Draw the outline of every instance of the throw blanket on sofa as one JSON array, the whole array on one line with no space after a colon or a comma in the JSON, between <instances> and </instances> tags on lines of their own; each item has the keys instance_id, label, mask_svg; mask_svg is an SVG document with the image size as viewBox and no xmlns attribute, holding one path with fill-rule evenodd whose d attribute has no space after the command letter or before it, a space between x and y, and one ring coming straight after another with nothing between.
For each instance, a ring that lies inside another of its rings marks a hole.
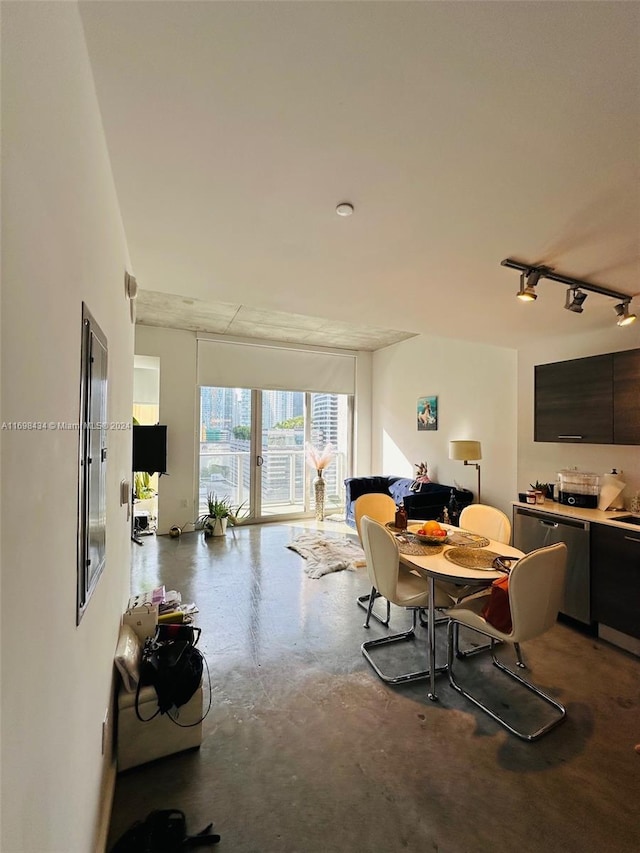
<instances>
[{"instance_id":1,"label":"throw blanket on sofa","mask_svg":"<svg viewBox=\"0 0 640 853\"><path fill-rule=\"evenodd\" d=\"M328 573L343 570L355 570L359 567L367 565L362 547L346 537L331 537L313 532L305 532L296 537L287 547L297 552L307 561L303 571L311 578L316 579Z\"/></svg>"}]
</instances>

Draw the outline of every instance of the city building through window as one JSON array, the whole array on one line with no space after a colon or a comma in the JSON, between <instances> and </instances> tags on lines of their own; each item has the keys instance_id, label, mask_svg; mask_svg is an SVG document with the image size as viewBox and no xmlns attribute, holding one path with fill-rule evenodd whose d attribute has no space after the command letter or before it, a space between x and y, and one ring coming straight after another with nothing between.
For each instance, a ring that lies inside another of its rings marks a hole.
<instances>
[{"instance_id":1,"label":"city building through window","mask_svg":"<svg viewBox=\"0 0 640 853\"><path fill-rule=\"evenodd\" d=\"M310 442L320 450L330 443L336 450L335 458L325 472L326 483L325 512L338 514L344 512L344 480L347 475L351 429L349 395L292 391L218 387L200 387L200 447L199 512L206 512L207 495L212 492L219 497L228 497L234 506L242 504L254 519L263 519L307 514L313 510L311 483L316 474L306 463L305 446Z\"/></svg>"}]
</instances>

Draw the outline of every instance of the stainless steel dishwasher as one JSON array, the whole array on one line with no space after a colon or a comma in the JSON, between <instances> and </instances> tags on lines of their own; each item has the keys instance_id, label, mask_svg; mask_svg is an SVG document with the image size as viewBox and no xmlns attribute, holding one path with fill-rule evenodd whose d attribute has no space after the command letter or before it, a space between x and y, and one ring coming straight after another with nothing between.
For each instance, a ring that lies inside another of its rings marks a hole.
<instances>
[{"instance_id":1,"label":"stainless steel dishwasher","mask_svg":"<svg viewBox=\"0 0 640 853\"><path fill-rule=\"evenodd\" d=\"M526 553L541 547L563 541L567 546L567 569L564 602L561 612L585 624L591 624L590 579L590 522L514 506L514 530L513 545Z\"/></svg>"}]
</instances>

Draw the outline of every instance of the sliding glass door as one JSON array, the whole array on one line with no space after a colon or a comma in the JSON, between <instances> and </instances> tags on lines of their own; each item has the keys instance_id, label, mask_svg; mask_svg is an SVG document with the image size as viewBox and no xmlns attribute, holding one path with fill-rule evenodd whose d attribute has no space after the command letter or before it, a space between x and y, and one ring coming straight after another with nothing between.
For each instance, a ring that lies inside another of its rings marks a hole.
<instances>
[{"instance_id":1,"label":"sliding glass door","mask_svg":"<svg viewBox=\"0 0 640 853\"><path fill-rule=\"evenodd\" d=\"M200 391L199 483L199 515L207 511L207 495L213 493L219 498L228 498L235 507L244 504L248 508L251 498L252 476L251 432L252 428L252 395L249 389L202 387Z\"/></svg>"},{"instance_id":2,"label":"sliding glass door","mask_svg":"<svg viewBox=\"0 0 640 853\"><path fill-rule=\"evenodd\" d=\"M257 433L260 437L258 465L260 483L259 498L256 508L257 514L263 517L269 517L294 514L300 515L309 510L305 502L305 396L304 392L279 391L258 392L261 399L261 428Z\"/></svg>"},{"instance_id":3,"label":"sliding glass door","mask_svg":"<svg viewBox=\"0 0 640 853\"><path fill-rule=\"evenodd\" d=\"M306 516L313 510L310 483L316 472L310 471L305 459L305 446L308 441L321 448L330 442L337 449L336 457L326 473L327 487L325 502L328 514L344 512L344 479L347 475L351 430L351 409L348 396L289 391L202 387L200 397L199 512L205 512L208 493L213 492L219 497L228 497L235 506L244 503L254 521Z\"/></svg>"}]
</instances>

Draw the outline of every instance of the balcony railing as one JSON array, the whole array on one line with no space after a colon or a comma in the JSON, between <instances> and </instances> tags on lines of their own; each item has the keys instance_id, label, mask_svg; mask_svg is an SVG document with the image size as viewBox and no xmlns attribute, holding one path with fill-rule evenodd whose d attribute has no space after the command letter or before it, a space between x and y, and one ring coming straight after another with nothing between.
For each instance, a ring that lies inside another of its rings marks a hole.
<instances>
[{"instance_id":1,"label":"balcony railing","mask_svg":"<svg viewBox=\"0 0 640 853\"><path fill-rule=\"evenodd\" d=\"M304 513L313 510L312 482L316 475L315 471L306 465L304 449L273 449L262 453L263 464L260 468L262 482L261 497L261 512L263 516L291 513ZM254 462L249 451L222 451L210 449L211 445L202 444L200 458L199 497L199 514L207 511L207 493L214 492L218 498L227 497L234 506L244 503L249 506L251 473ZM345 500L346 454L338 453L323 475L326 482L325 508L328 513L344 510Z\"/></svg>"}]
</instances>

